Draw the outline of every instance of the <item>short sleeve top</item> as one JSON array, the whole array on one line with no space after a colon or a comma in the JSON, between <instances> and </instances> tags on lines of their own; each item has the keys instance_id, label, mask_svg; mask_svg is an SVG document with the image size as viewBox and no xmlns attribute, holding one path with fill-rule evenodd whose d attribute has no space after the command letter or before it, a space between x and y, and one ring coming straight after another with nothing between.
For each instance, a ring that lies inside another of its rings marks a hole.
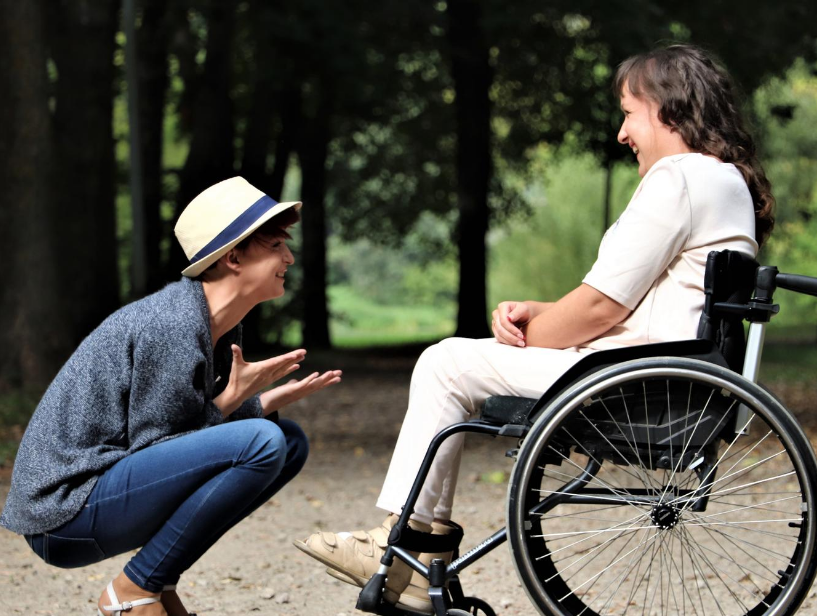
<instances>
[{"instance_id":1,"label":"short sleeve top","mask_svg":"<svg viewBox=\"0 0 817 616\"><path fill-rule=\"evenodd\" d=\"M626 319L598 338L582 345L583 349L594 350L694 338L704 301L703 285L706 260L710 251L727 249L739 251L754 257L757 252L753 201L743 176L735 166L698 153L688 153L661 158L645 175L624 212L605 234L599 249L598 258L583 282L633 311Z\"/></svg>"}]
</instances>

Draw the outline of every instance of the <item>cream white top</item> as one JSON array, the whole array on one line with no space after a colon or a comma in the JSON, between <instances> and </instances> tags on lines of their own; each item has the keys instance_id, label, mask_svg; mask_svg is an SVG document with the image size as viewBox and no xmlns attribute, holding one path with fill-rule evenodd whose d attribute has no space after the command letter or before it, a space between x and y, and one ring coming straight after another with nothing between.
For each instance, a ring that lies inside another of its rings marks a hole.
<instances>
[{"instance_id":1,"label":"cream white top","mask_svg":"<svg viewBox=\"0 0 817 616\"><path fill-rule=\"evenodd\" d=\"M697 153L667 156L654 164L641 181L625 211L606 233L600 246L597 260L583 282L634 311L626 319L598 338L582 345L578 350L599 350L634 345L694 338L704 301L703 285L706 260L710 251L728 249L755 256L757 252L753 204L748 187L737 167Z\"/></svg>"}]
</instances>

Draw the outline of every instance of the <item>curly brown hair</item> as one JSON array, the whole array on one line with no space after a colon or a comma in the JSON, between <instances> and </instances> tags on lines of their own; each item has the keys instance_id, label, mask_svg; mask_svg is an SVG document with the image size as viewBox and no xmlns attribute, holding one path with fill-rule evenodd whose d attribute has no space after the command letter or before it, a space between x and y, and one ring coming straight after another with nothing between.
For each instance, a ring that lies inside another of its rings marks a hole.
<instances>
[{"instance_id":1,"label":"curly brown hair","mask_svg":"<svg viewBox=\"0 0 817 616\"><path fill-rule=\"evenodd\" d=\"M647 97L659 106L658 117L666 125L678 131L688 146L695 151L713 156L724 162L733 164L742 174L749 188L754 205L756 224L755 234L759 245L763 244L770 234L774 225L774 213L775 201L770 184L757 157L754 141L745 128L736 98L734 85L726 70L709 54L700 48L690 45L673 45L629 58L618 67L613 84L616 94L620 96L625 85L634 97Z\"/></svg>"}]
</instances>

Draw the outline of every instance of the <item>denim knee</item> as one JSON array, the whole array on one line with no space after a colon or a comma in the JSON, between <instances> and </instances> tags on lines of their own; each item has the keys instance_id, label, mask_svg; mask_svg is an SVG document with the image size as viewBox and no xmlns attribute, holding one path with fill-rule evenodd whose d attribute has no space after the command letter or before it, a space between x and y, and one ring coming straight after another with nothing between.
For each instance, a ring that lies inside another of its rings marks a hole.
<instances>
[{"instance_id":1,"label":"denim knee","mask_svg":"<svg viewBox=\"0 0 817 616\"><path fill-rule=\"evenodd\" d=\"M236 462L248 466L268 472L273 478L278 476L285 465L287 453L287 440L281 428L273 422L258 418L242 420L236 423L241 425L241 443L245 444Z\"/></svg>"},{"instance_id":2,"label":"denim knee","mask_svg":"<svg viewBox=\"0 0 817 616\"><path fill-rule=\"evenodd\" d=\"M303 467L308 457L309 451L309 445L307 436L296 422L286 419L279 419L279 425L286 439L288 451L287 462L287 469L293 476L299 472Z\"/></svg>"}]
</instances>

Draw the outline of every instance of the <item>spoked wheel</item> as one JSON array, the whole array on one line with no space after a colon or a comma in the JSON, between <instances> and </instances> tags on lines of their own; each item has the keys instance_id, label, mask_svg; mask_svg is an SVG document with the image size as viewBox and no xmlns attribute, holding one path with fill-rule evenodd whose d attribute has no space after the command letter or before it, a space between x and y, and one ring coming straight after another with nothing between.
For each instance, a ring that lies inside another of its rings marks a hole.
<instances>
[{"instance_id":1,"label":"spoked wheel","mask_svg":"<svg viewBox=\"0 0 817 616\"><path fill-rule=\"evenodd\" d=\"M805 597L815 576L815 488L817 461L809 441L789 412L767 392L732 372L704 362L679 358L659 358L623 363L592 375L550 404L526 437L509 484L508 532L515 565L528 595L543 614L564 616L661 615L780 616L793 613Z\"/></svg>"}]
</instances>

